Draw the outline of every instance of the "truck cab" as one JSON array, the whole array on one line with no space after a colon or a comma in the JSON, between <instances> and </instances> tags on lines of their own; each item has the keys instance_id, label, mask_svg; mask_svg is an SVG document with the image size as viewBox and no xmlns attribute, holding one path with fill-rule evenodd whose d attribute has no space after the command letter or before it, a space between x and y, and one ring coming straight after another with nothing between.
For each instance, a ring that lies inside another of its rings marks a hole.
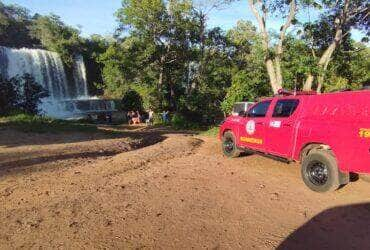
<instances>
[{"instance_id":1,"label":"truck cab","mask_svg":"<svg viewBox=\"0 0 370 250\"><path fill-rule=\"evenodd\" d=\"M313 92L291 93L282 90L278 96L264 99L250 107L248 111L237 116L231 116L221 125L219 137L222 141L222 152L229 157L235 157L244 151L251 151L271 156L288 162L293 161L302 162L302 176L305 183L310 189L320 192L324 192L337 189L341 185L349 183L349 173L370 174L370 132L370 91L363 90L317 95ZM345 141L349 142L346 146Z\"/></svg>"}]
</instances>

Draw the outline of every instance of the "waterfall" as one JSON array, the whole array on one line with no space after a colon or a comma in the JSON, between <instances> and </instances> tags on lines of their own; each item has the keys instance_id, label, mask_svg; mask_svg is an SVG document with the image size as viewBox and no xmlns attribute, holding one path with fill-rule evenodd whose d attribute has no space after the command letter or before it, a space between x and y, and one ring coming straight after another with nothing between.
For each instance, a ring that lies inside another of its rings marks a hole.
<instances>
[{"instance_id":1,"label":"waterfall","mask_svg":"<svg viewBox=\"0 0 370 250\"><path fill-rule=\"evenodd\" d=\"M113 102L98 99L98 98L89 96L87 84L86 69L83 59L81 55L76 56L73 66L73 78L71 82L68 81L62 60L58 53L39 49L30 49L26 48L16 49L4 47L0 46L0 73L6 78L10 78L23 75L27 73L34 77L35 81L41 85L48 91L49 97L43 99L40 108L42 113L52 117L61 118L70 118L94 112L96 113L101 111L114 110ZM86 104L81 104L83 102Z\"/></svg>"},{"instance_id":2,"label":"waterfall","mask_svg":"<svg viewBox=\"0 0 370 250\"><path fill-rule=\"evenodd\" d=\"M76 89L77 91L77 95L80 97L87 97L88 95L87 83L86 74L86 68L84 63L83 58L81 55L77 55L75 59L73 75L74 80Z\"/></svg>"},{"instance_id":3,"label":"waterfall","mask_svg":"<svg viewBox=\"0 0 370 250\"><path fill-rule=\"evenodd\" d=\"M20 49L14 49L2 47L2 57L6 56L6 61L1 66L3 74L7 78L11 78L17 76L21 76L27 73L33 76L36 82L43 86L48 91L50 96L54 99L65 99L70 97L67 91L68 85L62 61L60 57L57 53L38 49L28 49L24 48Z\"/></svg>"}]
</instances>

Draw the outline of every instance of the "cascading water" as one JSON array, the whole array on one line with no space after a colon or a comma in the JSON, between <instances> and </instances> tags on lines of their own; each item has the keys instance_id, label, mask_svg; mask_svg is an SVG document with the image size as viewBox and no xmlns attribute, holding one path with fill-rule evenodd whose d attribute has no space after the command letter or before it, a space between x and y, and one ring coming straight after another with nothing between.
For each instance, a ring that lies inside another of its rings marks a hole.
<instances>
[{"instance_id":1,"label":"cascading water","mask_svg":"<svg viewBox=\"0 0 370 250\"><path fill-rule=\"evenodd\" d=\"M78 96L83 97L88 97L88 92L86 74L86 68L84 63L83 58L81 55L77 55L79 56L76 56L75 61L73 75L74 81Z\"/></svg>"},{"instance_id":2,"label":"cascading water","mask_svg":"<svg viewBox=\"0 0 370 250\"><path fill-rule=\"evenodd\" d=\"M82 116L86 114L103 111L110 111L114 110L114 103L111 101L101 100L95 97L89 97L87 85L85 64L81 55L76 57L73 67L73 81L69 82L66 76L65 70L61 59L58 53L39 49L29 49L25 48L19 49L14 49L0 46L0 73L6 78L11 78L17 76L21 76L27 73L34 77L36 82L42 85L49 92L49 97L43 99L40 108L43 113L49 116L57 118L72 118Z\"/></svg>"}]
</instances>

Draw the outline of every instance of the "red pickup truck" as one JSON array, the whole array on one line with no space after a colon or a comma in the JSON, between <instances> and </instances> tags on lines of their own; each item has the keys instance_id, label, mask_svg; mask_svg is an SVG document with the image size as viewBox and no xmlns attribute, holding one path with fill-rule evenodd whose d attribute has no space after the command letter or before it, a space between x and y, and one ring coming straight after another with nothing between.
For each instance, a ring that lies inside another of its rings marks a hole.
<instances>
[{"instance_id":1,"label":"red pickup truck","mask_svg":"<svg viewBox=\"0 0 370 250\"><path fill-rule=\"evenodd\" d=\"M277 96L264 99L254 105L245 113L241 112L238 116L229 116L220 126L219 137L222 141L222 149L225 156L236 157L243 151L249 151L258 152L288 161L296 161L301 163L301 172L304 183L313 191L324 192L335 190L349 182L350 173L363 174L370 174L370 90L361 90L322 94L318 95L310 92L293 94L281 90Z\"/></svg>"}]
</instances>

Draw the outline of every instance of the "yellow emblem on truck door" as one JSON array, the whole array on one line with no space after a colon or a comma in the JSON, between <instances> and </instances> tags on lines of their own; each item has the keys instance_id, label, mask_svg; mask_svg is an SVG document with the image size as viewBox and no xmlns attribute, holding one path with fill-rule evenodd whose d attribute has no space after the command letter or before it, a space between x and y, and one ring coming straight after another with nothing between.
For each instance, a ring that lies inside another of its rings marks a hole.
<instances>
[{"instance_id":1,"label":"yellow emblem on truck door","mask_svg":"<svg viewBox=\"0 0 370 250\"><path fill-rule=\"evenodd\" d=\"M243 142L255 144L263 144L263 140L258 138L244 137L240 137L240 141Z\"/></svg>"},{"instance_id":2,"label":"yellow emblem on truck door","mask_svg":"<svg viewBox=\"0 0 370 250\"><path fill-rule=\"evenodd\" d=\"M363 138L370 138L370 129L362 128L360 128L359 132L359 136Z\"/></svg>"}]
</instances>

